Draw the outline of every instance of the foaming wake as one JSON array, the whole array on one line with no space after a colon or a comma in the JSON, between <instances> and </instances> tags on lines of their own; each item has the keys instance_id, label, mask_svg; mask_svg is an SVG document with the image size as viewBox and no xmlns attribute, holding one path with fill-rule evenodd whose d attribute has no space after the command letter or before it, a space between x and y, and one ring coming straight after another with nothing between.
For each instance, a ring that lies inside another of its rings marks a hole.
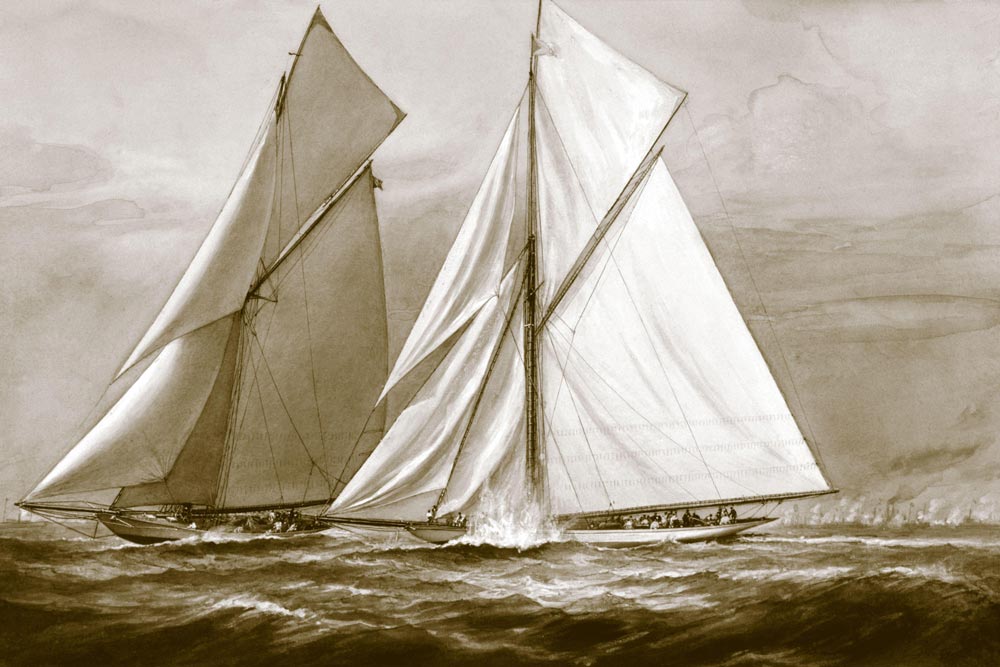
<instances>
[{"instance_id":1,"label":"foaming wake","mask_svg":"<svg viewBox=\"0 0 1000 667\"><path fill-rule=\"evenodd\" d=\"M486 488L480 497L477 514L470 518L470 531L455 543L478 546L485 544L493 546L523 550L534 548L550 542L559 541L561 537L559 531L537 504L524 502L512 503L507 494L498 493Z\"/></svg>"}]
</instances>

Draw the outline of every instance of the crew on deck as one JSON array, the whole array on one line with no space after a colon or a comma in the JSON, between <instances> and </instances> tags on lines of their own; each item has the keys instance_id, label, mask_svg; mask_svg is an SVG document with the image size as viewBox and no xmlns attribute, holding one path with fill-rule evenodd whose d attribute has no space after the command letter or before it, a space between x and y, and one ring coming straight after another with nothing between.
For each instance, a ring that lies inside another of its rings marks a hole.
<instances>
[{"instance_id":1,"label":"crew on deck","mask_svg":"<svg viewBox=\"0 0 1000 667\"><path fill-rule=\"evenodd\" d=\"M720 505L715 512L702 517L690 508L686 508L682 516L678 517L675 510L669 510L665 517L658 513L637 516L629 515L613 515L587 521L587 528L594 530L626 530L643 529L654 530L672 528L706 526L727 525L737 523L737 513L734 506L725 507ZM460 525L453 519L450 525Z\"/></svg>"}]
</instances>

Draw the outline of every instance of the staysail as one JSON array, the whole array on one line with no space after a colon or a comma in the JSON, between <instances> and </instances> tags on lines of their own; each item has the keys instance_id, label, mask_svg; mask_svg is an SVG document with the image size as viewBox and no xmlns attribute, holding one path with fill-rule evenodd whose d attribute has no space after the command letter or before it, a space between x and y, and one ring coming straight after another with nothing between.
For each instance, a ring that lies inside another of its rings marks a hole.
<instances>
[{"instance_id":1,"label":"staysail","mask_svg":"<svg viewBox=\"0 0 1000 667\"><path fill-rule=\"evenodd\" d=\"M473 202L404 345L379 398L380 401L402 378L464 325L495 292L500 279L514 212L514 203L519 107L513 115Z\"/></svg>"},{"instance_id":2,"label":"staysail","mask_svg":"<svg viewBox=\"0 0 1000 667\"><path fill-rule=\"evenodd\" d=\"M517 277L513 269L474 317L470 325L396 420L374 452L331 506L330 512L343 516L362 516L366 518L420 520L448 484L454 463L464 442L470 451L465 458L487 474L492 471L484 455L511 436L489 431L494 424L488 420L485 431L470 433L469 422L480 417L478 409L484 382L507 375L516 355L510 347L501 344L508 338L512 312L517 311L512 298ZM487 412L523 409L521 392L513 405L502 399L486 406ZM511 388L494 384L493 393L502 396ZM498 374L496 363L503 356Z\"/></svg>"},{"instance_id":3,"label":"staysail","mask_svg":"<svg viewBox=\"0 0 1000 667\"><path fill-rule=\"evenodd\" d=\"M341 489L382 434L384 414L372 408L387 373L387 338L381 246L369 157L403 117L400 111L353 60L317 9L244 167L220 215L175 290L126 363L123 371L149 355L157 356L132 387L28 496L29 502L86 491L120 489L115 508L185 503L220 509L325 502Z\"/></svg>"}]
</instances>

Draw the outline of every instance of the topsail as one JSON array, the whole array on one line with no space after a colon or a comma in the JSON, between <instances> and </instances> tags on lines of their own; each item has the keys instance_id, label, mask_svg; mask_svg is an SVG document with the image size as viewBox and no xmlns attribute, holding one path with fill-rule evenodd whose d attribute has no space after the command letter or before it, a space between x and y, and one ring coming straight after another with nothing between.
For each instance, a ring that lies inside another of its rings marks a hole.
<instances>
[{"instance_id":1,"label":"topsail","mask_svg":"<svg viewBox=\"0 0 1000 667\"><path fill-rule=\"evenodd\" d=\"M659 137L686 96L602 43L550 1L544 1L533 41L527 129L511 124L384 391L449 335L462 331L457 341L329 511L347 522L380 521L422 522L427 517L475 513L485 489L536 497L549 515L565 518L810 495L831 490L739 312L658 152ZM511 275L491 294L510 220L480 200L499 202L526 192L526 245ZM515 131L526 129L529 162L525 184L503 177ZM472 291L469 262L476 262L483 285ZM509 299L506 294L513 279L520 283ZM465 294L464 308L450 305Z\"/></svg>"},{"instance_id":2,"label":"topsail","mask_svg":"<svg viewBox=\"0 0 1000 667\"><path fill-rule=\"evenodd\" d=\"M326 503L342 489L383 434L384 411L372 408L387 375L387 333L381 251L370 157L404 116L354 61L317 9L269 110L233 190L185 274L122 368L123 372L148 356L156 357L119 401L31 492L25 505L117 488L114 508L196 505L218 511Z\"/></svg>"}]
</instances>

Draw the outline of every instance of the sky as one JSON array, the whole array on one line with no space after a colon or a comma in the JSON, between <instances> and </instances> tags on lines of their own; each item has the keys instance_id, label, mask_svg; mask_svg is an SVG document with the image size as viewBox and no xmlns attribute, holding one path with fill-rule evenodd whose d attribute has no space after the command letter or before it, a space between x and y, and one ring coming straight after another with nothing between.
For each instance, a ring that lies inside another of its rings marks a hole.
<instances>
[{"instance_id":1,"label":"sky","mask_svg":"<svg viewBox=\"0 0 1000 667\"><path fill-rule=\"evenodd\" d=\"M665 133L665 160L773 371L842 495L835 502L885 501L1000 517L1000 261L1000 6L987 2L693 2L563 0L559 4L593 33L690 97ZM0 299L0 495L19 499L124 390L111 379L169 295L225 199L280 77L316 5L272 0L149 2L0 1L0 262L5 270ZM375 155L390 325L390 357L398 353L524 87L535 2L503 0L447 1L336 0L321 4L329 22L358 62L408 116Z\"/></svg>"}]
</instances>

